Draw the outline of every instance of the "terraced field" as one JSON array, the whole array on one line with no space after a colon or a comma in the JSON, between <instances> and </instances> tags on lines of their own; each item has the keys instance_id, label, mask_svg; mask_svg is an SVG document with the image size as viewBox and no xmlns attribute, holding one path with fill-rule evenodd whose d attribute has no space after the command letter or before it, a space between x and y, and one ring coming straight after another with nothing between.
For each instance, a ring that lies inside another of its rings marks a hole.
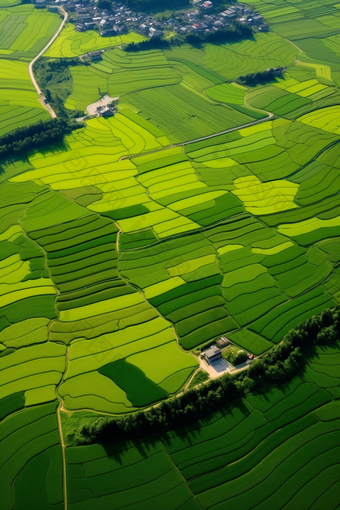
<instances>
[{"instance_id":1,"label":"terraced field","mask_svg":"<svg viewBox=\"0 0 340 510\"><path fill-rule=\"evenodd\" d=\"M30 79L27 68L27 63L16 60L9 60L1 59L2 74L1 87L0 113L1 117L0 124L0 136L1 136L19 127L23 127L35 122L49 120L50 116L43 106L38 100L36 91Z\"/></svg>"},{"instance_id":2,"label":"terraced field","mask_svg":"<svg viewBox=\"0 0 340 510\"><path fill-rule=\"evenodd\" d=\"M16 59L23 57L29 59L34 57L44 46L56 31L60 23L58 15L51 13L46 10L35 10L34 5L28 4L17 6L0 10L0 25L1 29L0 46L0 54L5 55Z\"/></svg>"},{"instance_id":3,"label":"terraced field","mask_svg":"<svg viewBox=\"0 0 340 510\"><path fill-rule=\"evenodd\" d=\"M208 420L189 428L184 432L172 432L151 442L112 445L109 459L106 444L67 448L68 486L69 508L83 510L94 504L103 510L109 507L124 508L127 504L134 508L164 508L168 509L231 508L261 509L278 508L290 509L303 508L323 509L336 508L338 504L339 470L339 395L339 349L322 348L301 377L294 378L289 384L266 393L248 397L227 412L219 411Z\"/></svg>"},{"instance_id":4,"label":"terraced field","mask_svg":"<svg viewBox=\"0 0 340 510\"><path fill-rule=\"evenodd\" d=\"M28 74L28 62L34 58L45 45L55 32L60 24L60 18L55 14L42 10L35 10L33 5L28 4L11 7L11 3L9 2L0 9L0 49L1 67L0 132L1 136L19 127L23 127L41 120L49 120L50 116L38 99L37 94Z\"/></svg>"},{"instance_id":5,"label":"terraced field","mask_svg":"<svg viewBox=\"0 0 340 510\"><path fill-rule=\"evenodd\" d=\"M201 367L200 349L223 335L257 357L276 347L291 329L326 308L333 308L340 303L339 238L340 145L339 98L340 76L339 4L322 2L288 4L276 1L252 3L270 24L271 31L240 43L172 46L168 49L126 53L122 44L143 39L136 34L102 39L97 32L77 33L69 23L43 58L73 58L92 50L107 48L98 62L70 66L74 86L65 107L83 110L105 92L119 98L118 113L110 118L92 118L58 144L1 161L0 292L0 391L1 493L4 510L71 509L192 510L196 509L329 510L339 508L339 360L339 343L306 354L304 369L287 383L252 392L185 428L178 428L160 436L84 446L71 443L85 422L99 417L131 415L142 421L143 412L161 401L184 392ZM27 65L60 25L60 17L47 11L3 1L0 6L2 83L0 136L20 126L47 118L27 74ZM254 87L238 85L234 80L241 75L280 66L288 69L277 79Z\"/></svg>"},{"instance_id":6,"label":"terraced field","mask_svg":"<svg viewBox=\"0 0 340 510\"><path fill-rule=\"evenodd\" d=\"M65 27L59 37L52 45L45 54L44 56L58 58L63 57L67 58L79 56L91 51L95 51L114 46L118 46L132 42L139 42L145 39L138 34L132 33L123 36L107 37L102 37L95 31L77 32L72 24Z\"/></svg>"}]
</instances>

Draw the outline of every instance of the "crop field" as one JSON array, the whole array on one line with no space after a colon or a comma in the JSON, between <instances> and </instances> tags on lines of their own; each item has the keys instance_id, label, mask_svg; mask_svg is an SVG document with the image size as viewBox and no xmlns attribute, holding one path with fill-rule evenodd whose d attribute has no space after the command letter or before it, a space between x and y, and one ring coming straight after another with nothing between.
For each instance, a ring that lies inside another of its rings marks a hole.
<instances>
[{"instance_id":1,"label":"crop field","mask_svg":"<svg viewBox=\"0 0 340 510\"><path fill-rule=\"evenodd\" d=\"M18 6L0 10L0 54L8 55L12 58L27 57L31 59L42 49L55 32L60 24L60 19L57 14L51 13L44 10L35 10L33 4L26 4Z\"/></svg>"},{"instance_id":2,"label":"crop field","mask_svg":"<svg viewBox=\"0 0 340 510\"><path fill-rule=\"evenodd\" d=\"M27 63L16 60L9 60L1 59L1 66L2 70L1 74L2 78L0 86L1 95L0 106L0 137L18 127L22 127L41 120L49 120L50 116L39 101L36 92L28 74Z\"/></svg>"},{"instance_id":3,"label":"crop field","mask_svg":"<svg viewBox=\"0 0 340 510\"><path fill-rule=\"evenodd\" d=\"M117 48L103 53L102 60L89 66L79 66L70 67L73 80L73 90L65 105L69 109L85 109L87 105L97 100L100 93L106 92L112 97L120 97L122 106L138 113L159 128L165 131L172 141L180 141L211 133L218 130L244 124L267 115L247 107L244 100L245 90L239 86L220 84L226 79L206 67L196 66L188 60L170 56L167 51L153 50L141 53L128 53ZM86 80L87 87L83 87Z\"/></svg>"},{"instance_id":4,"label":"crop field","mask_svg":"<svg viewBox=\"0 0 340 510\"><path fill-rule=\"evenodd\" d=\"M76 66L70 68L73 79L73 94L67 99L66 108L83 108L100 97L98 89L108 92L111 97L123 96L124 103L167 131L174 141L180 141L204 134L211 134L211 125L218 131L219 122L226 128L251 122L255 118L266 117L265 113L248 108L245 99L246 90L239 85L223 83L228 79L235 79L241 74L292 63L298 52L296 48L279 36L270 33L270 43L271 51L264 54L264 49L268 44L267 36L258 33L255 40L234 44L231 49L226 46L207 45L202 49L193 50L187 45L169 50L153 50L137 53L127 53L118 48L104 52L102 60L89 66ZM85 34L75 32L68 26L61 35L66 39L59 38L45 55L50 57L65 56L75 56L90 50L104 48L95 44L90 31ZM85 49L82 43L87 39L92 46ZM172 133L175 126L182 127L180 133ZM76 54L68 49L77 47ZM182 87L169 87L180 83ZM106 46L119 44L113 41ZM237 106L234 110L226 105ZM84 79L89 86L84 88ZM228 63L221 67L221 62ZM169 121L164 125L164 118ZM78 50L80 40L80 46L83 50Z\"/></svg>"},{"instance_id":5,"label":"crop field","mask_svg":"<svg viewBox=\"0 0 340 510\"><path fill-rule=\"evenodd\" d=\"M26 126L36 122L49 120L50 116L38 99L37 94L28 74L28 63L44 46L55 32L60 23L60 18L55 14L42 10L35 10L33 5L28 4L11 7L9 2L4 9L0 9L0 35L1 74L0 123L0 137L17 128Z\"/></svg>"},{"instance_id":6,"label":"crop field","mask_svg":"<svg viewBox=\"0 0 340 510\"><path fill-rule=\"evenodd\" d=\"M229 411L219 411L208 420L188 428L185 432L172 432L150 443L115 445L108 458L106 449L101 444L67 448L68 495L70 509L84 510L94 504L104 510L112 505L116 508L123 508L127 503L134 508L163 508L174 510L180 507L190 510L201 508L259 508L263 509L278 508L290 509L303 508L323 509L336 508L338 500L340 438L339 433L340 408L337 400L339 379L339 349L322 348L308 366L302 377L295 378L288 384L262 395L250 396Z\"/></svg>"},{"instance_id":7,"label":"crop field","mask_svg":"<svg viewBox=\"0 0 340 510\"><path fill-rule=\"evenodd\" d=\"M73 443L84 423L106 416L135 419L137 430L144 411L193 388L209 377L199 353L223 335L240 349L259 357L280 345L284 336L304 320L340 304L340 193L340 4L328 2L292 2L254 0L251 5L269 23L269 33L254 32L253 38L230 44L170 45L162 49L128 52L123 45L145 39L134 32L118 37L101 37L97 31L77 32L69 22L43 57L47 59L71 59L72 92L64 107L82 110L105 94L117 99L118 112L109 118L93 117L58 142L0 161L0 451L1 498L4 510L121 510L298 510L338 510L340 483L340 352L338 343L303 352L305 367L285 383L268 385L220 407L203 419L145 440L141 437L86 445ZM29 78L28 64L57 30L61 17L29 4L15 5L13 0L0 0L0 45L1 63L0 136L48 117ZM237 77L280 66L286 68L284 74L254 86L239 85ZM101 60L85 63L74 59L93 50L103 50Z\"/></svg>"},{"instance_id":8,"label":"crop field","mask_svg":"<svg viewBox=\"0 0 340 510\"><path fill-rule=\"evenodd\" d=\"M46 253L51 276L60 293L57 300L60 318L50 327L52 339L62 338L70 347L69 365L61 391L69 406L81 406L85 398L83 381L88 377L96 379L97 394L92 405L99 410L132 408L134 404L116 389L117 394L109 404L105 400L105 392L112 391L117 382L97 372L102 367L125 359L129 365L134 364L164 390L172 379L164 383L154 374L145 372L148 362L143 352L150 344L148 356L154 356L153 350L175 341L174 332L182 349L190 350L221 335L244 328L238 343L251 350L251 338L255 343L255 351L259 354L281 339L283 334L310 315L336 303L326 284L332 277L334 261L329 252L322 250L322 240L336 235L340 224L337 203L331 196L338 180L336 167L332 170L330 164L338 150L336 134L301 122L279 119L245 128L210 139L186 145L184 154L181 147L161 149L167 142L164 133L128 109L124 109L111 120L90 120L86 129L67 137L68 152L36 153L30 157L31 170L13 177L10 186L38 182L50 188L51 214L39 217L40 205L29 208L22 225ZM121 333L120 314L132 321L131 335L134 341L126 346ZM65 227L54 227L56 203L60 204L69 220ZM196 360L184 357L180 371L184 379ZM176 373L177 360L162 373L164 380ZM104 353L97 359L93 354L93 337ZM145 332L132 320L139 315ZM116 282L113 287L104 284L108 276ZM96 333L84 332L93 323ZM143 296L152 307L144 309ZM130 153L133 158L121 160L121 156ZM134 156L150 149L155 152ZM297 136L301 144L291 143ZM115 313L105 318L104 311Z\"/></svg>"},{"instance_id":9,"label":"crop field","mask_svg":"<svg viewBox=\"0 0 340 510\"><path fill-rule=\"evenodd\" d=\"M139 42L146 39L138 34L132 33L126 35L111 37L101 37L96 31L78 32L76 31L73 24L68 24L63 30L60 35L44 55L48 57L59 58L61 57L70 58L85 54L85 53L123 44L127 44L131 42Z\"/></svg>"}]
</instances>

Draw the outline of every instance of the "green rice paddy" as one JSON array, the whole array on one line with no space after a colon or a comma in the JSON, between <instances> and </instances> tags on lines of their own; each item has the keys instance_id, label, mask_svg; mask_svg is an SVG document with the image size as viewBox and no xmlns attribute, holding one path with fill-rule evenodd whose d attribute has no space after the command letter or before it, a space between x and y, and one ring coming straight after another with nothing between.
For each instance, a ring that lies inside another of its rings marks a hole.
<instances>
[{"instance_id":1,"label":"green rice paddy","mask_svg":"<svg viewBox=\"0 0 340 510\"><path fill-rule=\"evenodd\" d=\"M92 509L175 510L179 509L336 510L339 504L339 380L340 346L320 347L309 357L304 369L288 383L243 398L187 428L172 430L160 438L81 446L62 442L61 435L81 427L85 419L124 415L149 408L186 390L200 375L200 348L225 335L236 347L259 356L281 342L285 334L310 317L338 304L340 299L339 245L340 137L340 65L339 4L329 2L266 3L255 0L251 5L270 24L270 31L238 43L171 46L172 49L126 52L123 44L144 39L135 33L103 39L97 32L77 32L69 22L42 58L74 58L93 50L105 50L100 61L70 66L72 89L65 108L83 110L105 93L119 98L118 113L110 118L93 118L58 144L1 162L0 291L0 385L1 497L4 510L83 510ZM0 110L0 135L50 116L39 101L28 74L28 64L57 30L61 18L45 10L6 0L0 2L0 46L2 72ZM288 69L273 81L254 87L242 87L234 82L239 76L280 66Z\"/></svg>"},{"instance_id":2,"label":"green rice paddy","mask_svg":"<svg viewBox=\"0 0 340 510\"><path fill-rule=\"evenodd\" d=\"M11 7L11 2L7 2L0 11L0 48L1 64L0 135L0 137L19 127L23 127L36 122L49 120L50 116L38 98L37 94L28 73L28 62L34 58L45 45L57 29L60 23L58 16L45 10L35 10L33 5L28 4Z\"/></svg>"}]
</instances>

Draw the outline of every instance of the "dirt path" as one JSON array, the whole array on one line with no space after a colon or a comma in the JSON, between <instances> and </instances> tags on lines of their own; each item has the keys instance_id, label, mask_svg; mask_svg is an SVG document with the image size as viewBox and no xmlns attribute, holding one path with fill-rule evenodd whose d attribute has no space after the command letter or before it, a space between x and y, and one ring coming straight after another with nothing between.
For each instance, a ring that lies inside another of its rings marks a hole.
<instances>
[{"instance_id":1,"label":"dirt path","mask_svg":"<svg viewBox=\"0 0 340 510\"><path fill-rule=\"evenodd\" d=\"M44 107L50 114L52 118L56 118L56 115L54 111L51 106L42 99L43 95L41 90L34 76L33 70L33 66L35 62L39 59L52 44L58 36L63 28L66 21L68 17L68 13L61 7L58 7L59 11L64 17L59 27L55 33L49 41L36 57L29 63L28 69L29 75L34 86L39 96L39 100Z\"/></svg>"},{"instance_id":2,"label":"dirt path","mask_svg":"<svg viewBox=\"0 0 340 510\"><path fill-rule=\"evenodd\" d=\"M67 372L70 354L70 347L67 347L66 357L65 362L65 369L62 375L60 382L56 388L56 394L59 404L57 410L57 422L61 448L62 454L62 480L63 484L64 506L64 510L67 510L68 506L67 495L67 475L66 450L66 446L62 429L61 412L64 408L63 398L59 395L58 391L64 380L66 372Z\"/></svg>"}]
</instances>

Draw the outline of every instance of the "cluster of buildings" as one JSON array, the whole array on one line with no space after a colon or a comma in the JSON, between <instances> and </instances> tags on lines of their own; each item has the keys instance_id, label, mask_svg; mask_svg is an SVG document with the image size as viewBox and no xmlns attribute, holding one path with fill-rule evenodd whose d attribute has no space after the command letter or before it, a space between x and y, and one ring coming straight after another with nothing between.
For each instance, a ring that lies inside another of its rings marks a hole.
<instances>
[{"instance_id":1,"label":"cluster of buildings","mask_svg":"<svg viewBox=\"0 0 340 510\"><path fill-rule=\"evenodd\" d=\"M205 32L212 32L212 31L230 27L233 22L238 21L245 25L252 27L257 27L259 31L268 31L269 27L265 23L263 17L259 14L250 10L245 4L239 3L235 5L232 5L227 9L220 13L212 12L213 8L213 2L209 1L199 5L200 8L196 8L186 14L190 23L183 28L180 28L180 32L192 32L196 33Z\"/></svg>"},{"instance_id":2,"label":"cluster of buildings","mask_svg":"<svg viewBox=\"0 0 340 510\"><path fill-rule=\"evenodd\" d=\"M112 10L104 10L99 7L97 0L74 0L54 0L54 4L47 7L51 10L55 10L58 5L62 5L70 14L70 20L74 22L77 31L98 30L102 36L109 36L120 35L132 31L147 37L161 37L165 31L180 34L210 32L229 27L234 21L238 20L245 25L257 27L259 31L269 31L268 27L265 23L262 16L250 10L245 4L239 3L231 6L222 12L218 12L212 0L194 0L193 9L175 12L172 18L160 21L151 16L133 11L121 3L115 2ZM48 0L31 0L38 6L45 7Z\"/></svg>"}]
</instances>

